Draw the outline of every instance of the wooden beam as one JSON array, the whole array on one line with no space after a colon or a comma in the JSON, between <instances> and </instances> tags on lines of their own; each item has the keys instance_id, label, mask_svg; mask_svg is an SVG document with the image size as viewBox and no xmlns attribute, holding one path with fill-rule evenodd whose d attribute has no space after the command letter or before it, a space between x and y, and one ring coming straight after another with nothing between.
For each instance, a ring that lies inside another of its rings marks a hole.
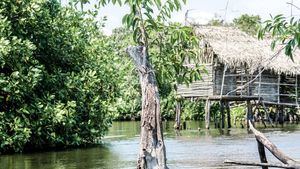
<instances>
[{"instance_id":1,"label":"wooden beam","mask_svg":"<svg viewBox=\"0 0 300 169\"><path fill-rule=\"evenodd\" d=\"M265 82L261 82L261 86L262 85L276 85L276 87L278 83L273 83ZM295 84L289 83L291 84L287 83L279 83L280 86L295 86ZM260 84L259 82L254 82L254 84Z\"/></svg>"},{"instance_id":2,"label":"wooden beam","mask_svg":"<svg viewBox=\"0 0 300 169\"><path fill-rule=\"evenodd\" d=\"M225 95L223 96L217 95L213 95L215 96L209 96L208 98L211 100L217 100L232 101L239 101L254 100L259 100L259 97L257 96L229 96Z\"/></svg>"},{"instance_id":3,"label":"wooden beam","mask_svg":"<svg viewBox=\"0 0 300 169\"><path fill-rule=\"evenodd\" d=\"M280 103L267 101L263 101L264 104L271 105L279 105L288 106L295 107L298 106L294 103Z\"/></svg>"},{"instance_id":4,"label":"wooden beam","mask_svg":"<svg viewBox=\"0 0 300 169\"><path fill-rule=\"evenodd\" d=\"M222 96L223 94L223 92L224 88L223 90L224 86L225 76L227 68L227 66L228 65L224 64L224 67L222 81L221 91L220 95Z\"/></svg>"}]
</instances>

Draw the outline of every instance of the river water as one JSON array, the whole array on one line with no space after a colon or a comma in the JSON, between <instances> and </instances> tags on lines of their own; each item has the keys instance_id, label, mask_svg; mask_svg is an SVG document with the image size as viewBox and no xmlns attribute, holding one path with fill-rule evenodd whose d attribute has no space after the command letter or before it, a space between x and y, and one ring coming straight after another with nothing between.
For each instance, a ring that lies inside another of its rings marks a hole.
<instances>
[{"instance_id":1,"label":"river water","mask_svg":"<svg viewBox=\"0 0 300 169\"><path fill-rule=\"evenodd\" d=\"M247 129L234 127L229 130L225 129L224 130L216 129L205 130L202 122L191 121L186 123L188 129L177 133L173 130L173 126L174 122L164 122L164 134L167 153L167 162L170 169L212 169L251 168L251 167L226 165L222 162L226 159L240 161L248 161L259 162L259 158L257 150L257 144L253 134L247 132ZM137 156L139 139L139 122L114 122L108 134L103 140L103 145L91 148L86 148L58 151L5 155L0 156L0 169L131 169L135 168ZM300 160L300 125L289 124L284 126L280 126L273 128L265 128L258 127L264 134L284 152L293 158ZM267 150L267 157L270 162L279 163Z\"/></svg>"}]
</instances>

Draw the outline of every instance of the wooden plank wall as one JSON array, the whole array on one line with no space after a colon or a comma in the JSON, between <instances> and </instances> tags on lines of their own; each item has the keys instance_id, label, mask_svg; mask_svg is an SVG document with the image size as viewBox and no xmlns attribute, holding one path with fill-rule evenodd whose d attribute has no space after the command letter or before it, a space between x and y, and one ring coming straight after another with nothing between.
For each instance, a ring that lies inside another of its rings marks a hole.
<instances>
[{"instance_id":1,"label":"wooden plank wall","mask_svg":"<svg viewBox=\"0 0 300 169\"><path fill-rule=\"evenodd\" d=\"M285 103L295 104L299 104L299 99L298 101L299 95L297 94L298 92L298 85L296 81L298 78L296 80L296 77L291 75L283 75L281 76L280 87L280 102Z\"/></svg>"},{"instance_id":2,"label":"wooden plank wall","mask_svg":"<svg viewBox=\"0 0 300 169\"><path fill-rule=\"evenodd\" d=\"M225 95L229 92L235 89L236 89L236 77L234 76L230 76L230 74L234 74L236 72L228 67L225 73L225 76L223 89L222 94ZM222 65L217 65L219 66L215 67L215 73L214 82L215 80L214 87L214 92L213 90L214 95L220 95L221 93L222 85L224 70L224 66ZM234 95L237 93L235 92L231 93L228 95Z\"/></svg>"},{"instance_id":3,"label":"wooden plank wall","mask_svg":"<svg viewBox=\"0 0 300 169\"><path fill-rule=\"evenodd\" d=\"M198 81L196 81L192 83L187 86L186 84L179 84L177 88L177 94L181 96L182 97L203 97L212 96L213 94L213 66L211 65L206 65L206 69L208 73L206 74L203 73L202 75L202 79Z\"/></svg>"},{"instance_id":4,"label":"wooden plank wall","mask_svg":"<svg viewBox=\"0 0 300 169\"><path fill-rule=\"evenodd\" d=\"M273 102L278 102L278 81L278 76L268 71L264 71L261 75L261 81L260 96L263 97L264 101ZM257 78L251 86L252 91L254 96L259 96L259 78Z\"/></svg>"}]
</instances>

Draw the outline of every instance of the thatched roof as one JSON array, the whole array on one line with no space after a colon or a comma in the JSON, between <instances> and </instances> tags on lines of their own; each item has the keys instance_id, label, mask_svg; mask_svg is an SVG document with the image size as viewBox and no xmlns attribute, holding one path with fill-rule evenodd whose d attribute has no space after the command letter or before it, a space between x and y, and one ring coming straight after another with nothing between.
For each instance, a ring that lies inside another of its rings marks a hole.
<instances>
[{"instance_id":1,"label":"thatched roof","mask_svg":"<svg viewBox=\"0 0 300 169\"><path fill-rule=\"evenodd\" d=\"M294 56L294 63L290 58L285 55L283 51L278 54L278 56L274 57L275 53L280 49L272 51L270 45L270 40L260 40L245 33L241 31L236 28L230 27L201 26L197 26L196 30L199 35L203 37L204 41L208 43L211 47L213 51L221 62L231 67L234 67L246 64L250 67L250 71L253 72L258 69L259 65L261 65L267 70L273 71L277 73L300 74L300 54L299 50L296 50Z\"/></svg>"}]
</instances>

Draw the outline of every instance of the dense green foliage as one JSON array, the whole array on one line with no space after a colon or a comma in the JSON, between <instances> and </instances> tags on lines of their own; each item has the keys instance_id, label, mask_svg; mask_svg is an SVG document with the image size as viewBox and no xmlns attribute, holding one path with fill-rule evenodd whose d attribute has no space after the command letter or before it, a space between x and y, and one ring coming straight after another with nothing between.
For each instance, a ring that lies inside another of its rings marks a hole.
<instances>
[{"instance_id":1,"label":"dense green foliage","mask_svg":"<svg viewBox=\"0 0 300 169\"><path fill-rule=\"evenodd\" d=\"M141 93L136 71L125 50L129 45L144 45L148 47L149 60L155 71L157 79L161 101L162 116L166 119L175 118L176 84L181 83L188 83L201 78L201 74L206 73L205 69L198 64L199 51L198 47L199 41L192 28L176 23L165 23L172 12L181 8L180 0L166 0L163 5L160 0L149 1L145 0L112 0L113 3L125 4L130 6L130 13L124 16L123 21L127 27L116 29L110 37L104 36L101 32L102 22L95 22L96 12L81 12L72 7L63 7L55 0L29 0L21 1L1 0L0 5L0 146L0 153L23 151L25 147L36 149L85 145L97 143L107 130L112 120L122 120L139 119L141 106ZM184 119L203 119L203 103L184 101L183 105ZM235 24L240 25L242 29L247 27L243 19L237 19ZM99 0L100 4L105 5L110 0ZM193 67L185 66L186 63L195 63ZM80 4L85 4L89 0L80 0ZM158 15L154 15L154 9L160 11Z\"/></svg>"},{"instance_id":2,"label":"dense green foliage","mask_svg":"<svg viewBox=\"0 0 300 169\"><path fill-rule=\"evenodd\" d=\"M214 26L232 26L236 27L242 31L243 31L251 35L256 35L260 27L261 23L261 19L259 15L252 15L245 14L233 19L233 21L229 23L223 22L225 21L219 18L214 18L209 21L207 25Z\"/></svg>"},{"instance_id":3,"label":"dense green foliage","mask_svg":"<svg viewBox=\"0 0 300 169\"><path fill-rule=\"evenodd\" d=\"M111 37L105 37L100 31L103 24L95 21L96 12L80 12L71 7L61 7L56 0L45 0L13 1L5 0L0 3L0 41L1 45L0 52L0 118L2 122L0 126L0 152L21 152L26 147L33 149L56 147L76 146L96 143L106 132L112 119L128 120L138 118L141 104L139 83L133 66L125 51L126 47L137 42L138 34L125 28L116 29ZM197 52L196 48L198 41L192 29L178 24L170 24L166 25L161 22L155 22L155 29L149 27L148 33L150 60L154 66L158 80L162 102L163 118L174 118L175 99L175 83L180 82L188 83L200 77L200 71L204 72L203 68L196 65L194 70L184 66L186 59L195 59ZM167 14L173 7L165 8ZM146 22L153 24L151 20Z\"/></svg>"},{"instance_id":4,"label":"dense green foliage","mask_svg":"<svg viewBox=\"0 0 300 169\"><path fill-rule=\"evenodd\" d=\"M149 42L153 47L149 51L152 57L150 61L153 64L156 71L157 79L161 101L162 118L167 119L173 119L175 116L176 92L175 88L177 83L188 83L191 81L201 78L200 73L206 73L203 67L197 66L198 69L192 69L182 66L185 63L184 56L189 54L196 55L198 51L187 46L194 46L187 43L190 38L194 44L192 37L186 35L193 33L191 28L180 26L182 25L176 23L168 26L164 26L160 31L152 32L151 37L158 37ZM119 68L122 70L124 79L118 83L120 91L115 107L116 110L114 114L114 119L125 120L135 119L140 116L139 113L141 106L139 83L135 71L134 67L130 62L124 49L131 44L134 43L132 39L132 33L124 28L120 28L113 31L111 38L117 52L123 59L123 66ZM175 60L181 57L183 60ZM180 70L186 72L183 75ZM122 43L118 43L121 41L122 39Z\"/></svg>"},{"instance_id":5,"label":"dense green foliage","mask_svg":"<svg viewBox=\"0 0 300 169\"><path fill-rule=\"evenodd\" d=\"M151 1L147 0L99 0L99 5L105 5L110 2L114 4L127 5L130 7L129 13L125 15L122 20L126 27L133 32L119 31L112 37L127 37L125 41L123 39L122 43L124 48L130 45L146 45L149 56L149 60L155 71L161 100L162 114L163 118L174 118L174 113L176 98L175 88L177 83L190 83L190 82L201 78L201 73L205 73L205 69L198 64L199 49L198 48L199 41L192 28L176 23L167 23L166 21L170 16L171 12L176 11L181 9L181 3L186 1L174 0L166 0L168 1L154 0ZM125 106L131 100L130 93L128 92L129 95L123 95L122 100ZM139 115L131 111L127 113L121 113L127 117L136 117ZM184 65L188 62L196 63L193 68ZM136 110L141 106L134 105L131 102L129 105L133 106L132 110ZM138 96L136 90L131 90L133 95ZM133 103L140 104L135 98ZM155 10L159 11L157 15L153 14ZM133 41L129 41L128 37L132 37ZM128 106L126 106L126 110L130 110ZM134 115L129 115L130 113L134 113Z\"/></svg>"},{"instance_id":6,"label":"dense green foliage","mask_svg":"<svg viewBox=\"0 0 300 169\"><path fill-rule=\"evenodd\" d=\"M132 32L125 28L118 28L113 30L112 34L109 38L110 47L114 50L113 53L113 57L118 59L114 62L118 64L118 72L119 78L117 82L115 82L118 91L115 91L116 94L115 99L116 100L110 107L112 114L114 120L137 120L140 118L141 102L141 94L140 87L138 79L137 71L136 71L132 62L125 51L128 46L133 43Z\"/></svg>"},{"instance_id":7,"label":"dense green foliage","mask_svg":"<svg viewBox=\"0 0 300 169\"><path fill-rule=\"evenodd\" d=\"M21 151L26 147L37 148L84 145L94 143L104 134L110 124L109 107L114 98L116 87L114 82L119 77L115 60L111 57L114 53L107 39L98 31L102 24L94 21L94 16L86 13L80 13L68 8L63 8L54 0L42 0L18 1L2 0L0 4L0 101L0 152Z\"/></svg>"},{"instance_id":8,"label":"dense green foliage","mask_svg":"<svg viewBox=\"0 0 300 169\"><path fill-rule=\"evenodd\" d=\"M251 35L256 35L259 28L261 24L261 20L260 16L256 15L252 15L244 14L239 17L234 19L232 24L241 30Z\"/></svg>"},{"instance_id":9,"label":"dense green foliage","mask_svg":"<svg viewBox=\"0 0 300 169\"><path fill-rule=\"evenodd\" d=\"M288 19L282 15L278 15L274 17L271 16L271 19L265 21L258 34L258 38L262 39L267 34L272 36L273 40L271 44L271 48L273 49L278 45L282 45L286 55L293 59L293 53L295 49L300 48L300 31L299 27L300 27L299 19L295 19L294 17Z\"/></svg>"},{"instance_id":10,"label":"dense green foliage","mask_svg":"<svg viewBox=\"0 0 300 169\"><path fill-rule=\"evenodd\" d=\"M207 25L212 26L225 26L224 21L224 20L218 18L214 18L210 20L209 20Z\"/></svg>"}]
</instances>

